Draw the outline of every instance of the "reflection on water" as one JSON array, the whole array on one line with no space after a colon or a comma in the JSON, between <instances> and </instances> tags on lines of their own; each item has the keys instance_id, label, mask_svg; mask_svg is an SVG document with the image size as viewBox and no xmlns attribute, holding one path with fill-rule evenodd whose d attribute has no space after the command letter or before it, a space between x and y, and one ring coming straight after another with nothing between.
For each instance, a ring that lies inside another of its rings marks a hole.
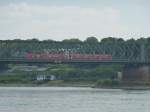
<instances>
[{"instance_id":1,"label":"reflection on water","mask_svg":"<svg viewBox=\"0 0 150 112\"><path fill-rule=\"evenodd\" d=\"M58 87L0 87L0 112L149 112L150 110L150 91L130 91L115 89L102 89L86 88Z\"/></svg>"}]
</instances>

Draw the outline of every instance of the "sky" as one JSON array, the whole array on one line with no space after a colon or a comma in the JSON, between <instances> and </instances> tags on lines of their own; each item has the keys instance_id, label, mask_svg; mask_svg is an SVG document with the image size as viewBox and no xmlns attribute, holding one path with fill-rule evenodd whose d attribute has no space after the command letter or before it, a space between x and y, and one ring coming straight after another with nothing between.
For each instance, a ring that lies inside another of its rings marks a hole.
<instances>
[{"instance_id":1,"label":"sky","mask_svg":"<svg viewBox=\"0 0 150 112\"><path fill-rule=\"evenodd\" d=\"M141 37L150 37L150 0L0 0L0 40L11 39L27 39L36 38L40 40L50 39L55 40L60 40L74 38L79 38L80 40L84 40L88 37L93 36L97 37L100 40L106 37L114 37L127 39L132 38L137 39Z\"/></svg>"}]
</instances>

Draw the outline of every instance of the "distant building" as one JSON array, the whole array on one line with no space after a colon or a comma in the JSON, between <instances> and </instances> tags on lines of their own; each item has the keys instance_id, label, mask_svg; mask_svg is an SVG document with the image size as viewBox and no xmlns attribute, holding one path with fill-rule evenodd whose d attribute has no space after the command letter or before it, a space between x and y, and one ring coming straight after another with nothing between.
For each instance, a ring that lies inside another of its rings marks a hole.
<instances>
[{"instance_id":1,"label":"distant building","mask_svg":"<svg viewBox=\"0 0 150 112\"><path fill-rule=\"evenodd\" d=\"M36 80L38 81L51 80L56 80L56 77L53 75L47 75L41 74L36 76Z\"/></svg>"},{"instance_id":2,"label":"distant building","mask_svg":"<svg viewBox=\"0 0 150 112\"><path fill-rule=\"evenodd\" d=\"M48 78L46 79L51 80L55 80L57 78L53 75L50 75L46 77Z\"/></svg>"},{"instance_id":3,"label":"distant building","mask_svg":"<svg viewBox=\"0 0 150 112\"><path fill-rule=\"evenodd\" d=\"M41 81L46 80L46 76L44 75L37 75L36 78L37 81Z\"/></svg>"}]
</instances>

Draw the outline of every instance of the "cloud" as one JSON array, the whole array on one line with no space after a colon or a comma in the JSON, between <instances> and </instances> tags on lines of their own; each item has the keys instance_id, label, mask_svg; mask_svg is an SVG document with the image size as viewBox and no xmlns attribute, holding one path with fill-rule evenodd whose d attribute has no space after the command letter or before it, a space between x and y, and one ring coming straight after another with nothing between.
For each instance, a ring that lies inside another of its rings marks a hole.
<instances>
[{"instance_id":1,"label":"cloud","mask_svg":"<svg viewBox=\"0 0 150 112\"><path fill-rule=\"evenodd\" d=\"M117 34L117 32L119 32L123 34L124 32L128 32L129 29L127 25L122 24L121 19L121 13L120 11L116 9L111 7L95 8L90 8L75 6L54 6L46 5L34 4L21 3L17 4L9 4L4 6L0 6L0 39L6 39L21 38L25 39L26 38L33 38L47 39L49 38L57 40L61 40L65 38L71 38L73 37L78 38L78 37L83 40L84 39L88 36L112 36L112 34ZM139 31L138 28L137 31Z\"/></svg>"}]
</instances>

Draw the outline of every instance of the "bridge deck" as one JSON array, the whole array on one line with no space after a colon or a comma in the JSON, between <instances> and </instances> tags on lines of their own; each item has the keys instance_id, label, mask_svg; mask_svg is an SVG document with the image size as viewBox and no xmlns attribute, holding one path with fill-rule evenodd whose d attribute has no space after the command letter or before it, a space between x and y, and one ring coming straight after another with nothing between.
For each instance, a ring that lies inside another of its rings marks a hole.
<instances>
[{"instance_id":1,"label":"bridge deck","mask_svg":"<svg viewBox=\"0 0 150 112\"><path fill-rule=\"evenodd\" d=\"M35 64L33 63L38 64L47 64L62 63L67 63L65 64L69 63L67 64L72 63L99 63L108 64L106 63L111 64L111 63L114 64L112 63L125 64L129 64L127 63L136 64L150 64L150 61L138 61L124 60L115 60L101 61L82 60L66 60L60 61L54 60L56 61L52 60L36 60L38 59L33 60L21 59L0 59L0 63L5 64L31 64L29 63Z\"/></svg>"}]
</instances>

